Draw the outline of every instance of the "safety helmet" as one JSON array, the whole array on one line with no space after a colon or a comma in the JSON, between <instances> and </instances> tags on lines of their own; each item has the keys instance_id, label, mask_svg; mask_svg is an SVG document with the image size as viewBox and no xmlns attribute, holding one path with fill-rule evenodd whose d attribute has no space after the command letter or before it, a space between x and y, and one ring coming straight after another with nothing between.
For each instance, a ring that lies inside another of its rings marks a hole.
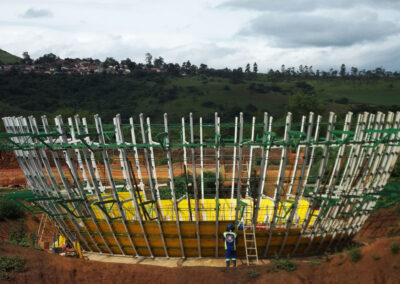
<instances>
[{"instance_id":1,"label":"safety helmet","mask_svg":"<svg viewBox=\"0 0 400 284\"><path fill-rule=\"evenodd\" d=\"M229 231L233 231L234 227L232 224L228 224L227 229Z\"/></svg>"}]
</instances>

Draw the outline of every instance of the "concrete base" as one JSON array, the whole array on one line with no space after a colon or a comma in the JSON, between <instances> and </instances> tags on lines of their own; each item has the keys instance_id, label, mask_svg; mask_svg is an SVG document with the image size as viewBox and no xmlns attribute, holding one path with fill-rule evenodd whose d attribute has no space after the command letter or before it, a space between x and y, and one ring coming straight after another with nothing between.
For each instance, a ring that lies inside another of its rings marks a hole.
<instances>
[{"instance_id":1,"label":"concrete base","mask_svg":"<svg viewBox=\"0 0 400 284\"><path fill-rule=\"evenodd\" d=\"M138 264L153 265L167 267L203 266L212 267L226 267L225 259L221 258L189 258L185 259L179 258L139 258L128 256L124 256L94 253L86 252L82 254L84 258L95 261L108 262L120 263L133 264ZM246 265L246 259L237 259L237 265ZM269 264L271 262L266 259L259 260L259 265L265 264Z\"/></svg>"}]
</instances>

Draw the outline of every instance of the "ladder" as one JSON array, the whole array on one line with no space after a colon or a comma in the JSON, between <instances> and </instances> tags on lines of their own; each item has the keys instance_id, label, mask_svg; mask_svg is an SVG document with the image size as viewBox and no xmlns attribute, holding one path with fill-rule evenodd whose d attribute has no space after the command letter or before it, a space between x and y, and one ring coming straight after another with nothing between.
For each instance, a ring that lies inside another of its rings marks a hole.
<instances>
[{"instance_id":1,"label":"ladder","mask_svg":"<svg viewBox=\"0 0 400 284\"><path fill-rule=\"evenodd\" d=\"M42 214L40 221L40 222L37 234L38 236L38 244L41 241L43 236L46 225L47 219L48 219L48 215L46 214Z\"/></svg>"},{"instance_id":2,"label":"ladder","mask_svg":"<svg viewBox=\"0 0 400 284\"><path fill-rule=\"evenodd\" d=\"M255 226L252 221L251 214L247 214L246 210L243 215L243 232L244 240L247 265L254 264L258 264L258 257L257 246L256 241Z\"/></svg>"}]
</instances>

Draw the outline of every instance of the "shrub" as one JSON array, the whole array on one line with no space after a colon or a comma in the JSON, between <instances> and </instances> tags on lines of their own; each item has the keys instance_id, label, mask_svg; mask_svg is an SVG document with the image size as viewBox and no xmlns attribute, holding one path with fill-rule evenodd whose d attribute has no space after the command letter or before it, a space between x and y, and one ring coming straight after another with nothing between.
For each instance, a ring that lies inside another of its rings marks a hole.
<instances>
[{"instance_id":1,"label":"shrub","mask_svg":"<svg viewBox=\"0 0 400 284\"><path fill-rule=\"evenodd\" d=\"M253 269L251 270L250 270L247 272L250 278L258 278L256 277L260 276L260 272L254 269Z\"/></svg>"},{"instance_id":2,"label":"shrub","mask_svg":"<svg viewBox=\"0 0 400 284\"><path fill-rule=\"evenodd\" d=\"M21 272L25 270L25 260L17 257L10 257L0 256L0 279L9 279L9 272L15 271L17 272Z\"/></svg>"},{"instance_id":3,"label":"shrub","mask_svg":"<svg viewBox=\"0 0 400 284\"><path fill-rule=\"evenodd\" d=\"M13 219L17 219L21 217L22 217L23 213L19 208L19 207L10 201L3 197L0 197L0 220L4 220L6 218Z\"/></svg>"},{"instance_id":4,"label":"shrub","mask_svg":"<svg viewBox=\"0 0 400 284\"><path fill-rule=\"evenodd\" d=\"M392 242L390 246L390 249L393 254L397 254L399 251L399 245L396 243Z\"/></svg>"},{"instance_id":5,"label":"shrub","mask_svg":"<svg viewBox=\"0 0 400 284\"><path fill-rule=\"evenodd\" d=\"M359 248L353 248L348 252L351 262L358 262L361 258L361 253Z\"/></svg>"},{"instance_id":6,"label":"shrub","mask_svg":"<svg viewBox=\"0 0 400 284\"><path fill-rule=\"evenodd\" d=\"M310 266L317 266L321 264L321 260L320 260L316 259L318 260L313 260L308 263Z\"/></svg>"},{"instance_id":7,"label":"shrub","mask_svg":"<svg viewBox=\"0 0 400 284\"><path fill-rule=\"evenodd\" d=\"M379 260L380 258L381 257L377 255L372 253L371 256L374 260Z\"/></svg>"},{"instance_id":8,"label":"shrub","mask_svg":"<svg viewBox=\"0 0 400 284\"><path fill-rule=\"evenodd\" d=\"M13 244L22 246L27 247L31 246L31 245L28 238L27 239L26 233L24 227L24 219L19 219L18 222L19 220L17 227L11 229L10 234L10 238L9 242Z\"/></svg>"},{"instance_id":9,"label":"shrub","mask_svg":"<svg viewBox=\"0 0 400 284\"><path fill-rule=\"evenodd\" d=\"M279 269L288 271L289 272L293 271L297 269L297 265L293 262L288 259L284 260L275 260L276 267Z\"/></svg>"}]
</instances>

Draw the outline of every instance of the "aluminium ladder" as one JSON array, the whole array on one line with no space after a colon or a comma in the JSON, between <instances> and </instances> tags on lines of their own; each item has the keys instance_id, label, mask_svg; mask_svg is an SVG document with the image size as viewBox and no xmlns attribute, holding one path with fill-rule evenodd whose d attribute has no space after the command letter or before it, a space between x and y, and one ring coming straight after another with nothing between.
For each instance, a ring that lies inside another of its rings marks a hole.
<instances>
[{"instance_id":1,"label":"aluminium ladder","mask_svg":"<svg viewBox=\"0 0 400 284\"><path fill-rule=\"evenodd\" d=\"M243 216L243 232L244 240L247 265L254 264L258 264L258 257L257 246L256 241L255 226L252 221L251 214L247 214L246 209Z\"/></svg>"}]
</instances>

